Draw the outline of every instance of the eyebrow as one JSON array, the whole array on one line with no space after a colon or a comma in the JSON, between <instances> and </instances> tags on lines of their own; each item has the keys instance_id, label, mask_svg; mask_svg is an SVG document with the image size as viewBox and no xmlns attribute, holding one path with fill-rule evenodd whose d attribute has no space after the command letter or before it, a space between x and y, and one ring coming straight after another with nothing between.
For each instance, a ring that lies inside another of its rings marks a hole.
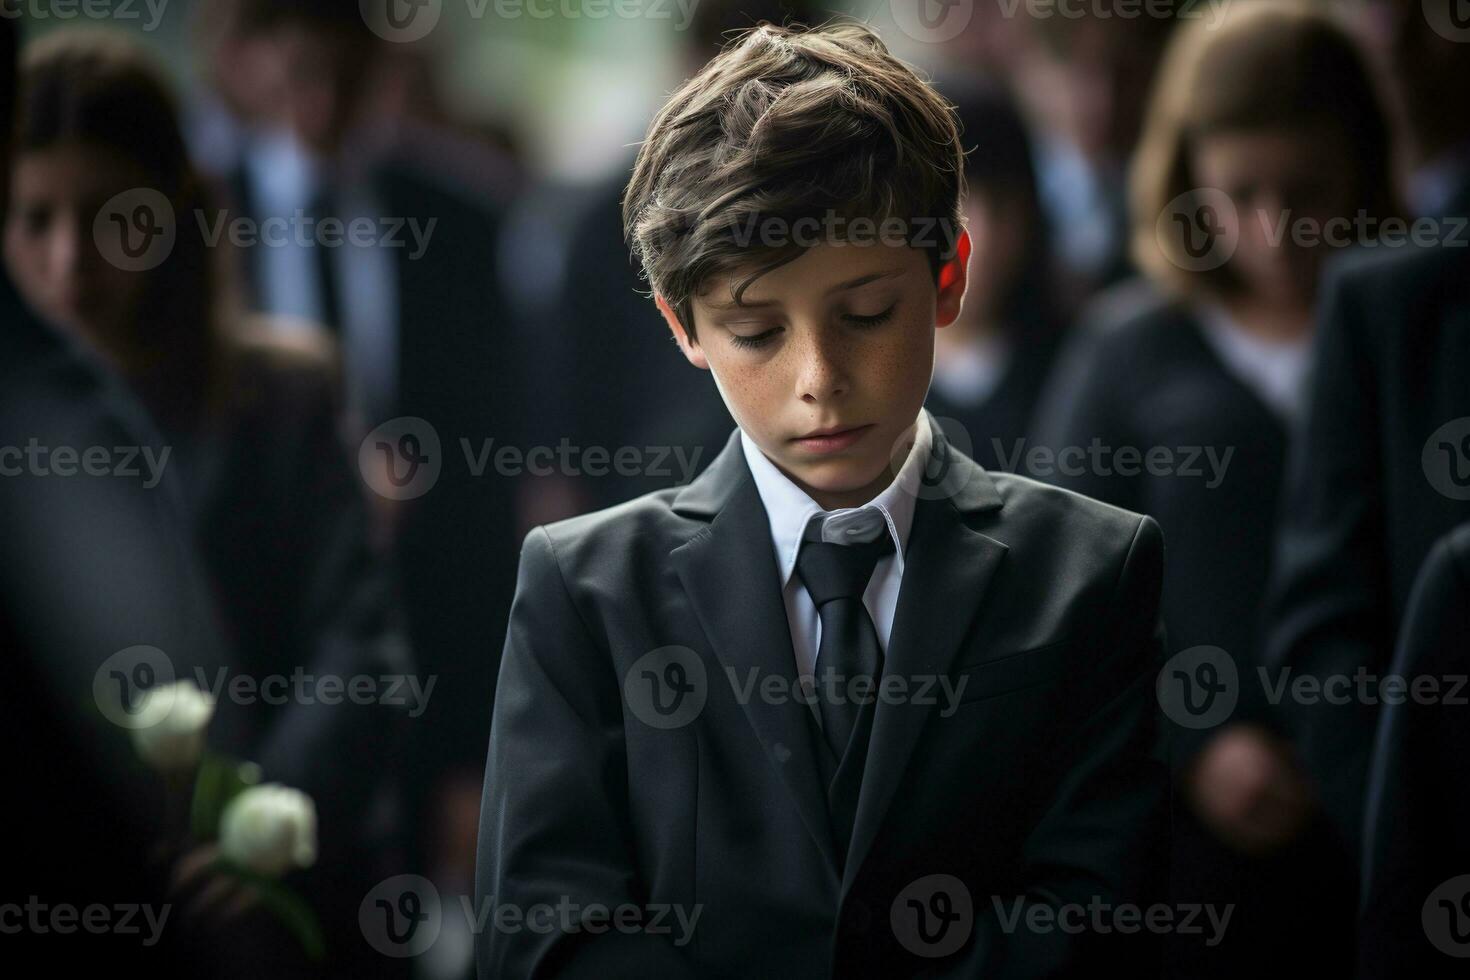
<instances>
[{"instance_id":1,"label":"eyebrow","mask_svg":"<svg viewBox=\"0 0 1470 980\"><path fill-rule=\"evenodd\" d=\"M831 286L825 291L824 296L829 296L835 293L856 288L876 281L901 275L903 269L892 269L886 271L871 273ZM723 311L764 308L781 305L775 300L766 300L757 302L705 302L714 311Z\"/></svg>"}]
</instances>

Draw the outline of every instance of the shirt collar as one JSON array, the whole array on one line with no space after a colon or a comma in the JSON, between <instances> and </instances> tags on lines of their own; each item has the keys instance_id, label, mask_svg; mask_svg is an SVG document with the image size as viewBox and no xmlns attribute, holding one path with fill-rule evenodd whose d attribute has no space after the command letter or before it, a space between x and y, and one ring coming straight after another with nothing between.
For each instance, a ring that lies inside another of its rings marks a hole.
<instances>
[{"instance_id":1,"label":"shirt collar","mask_svg":"<svg viewBox=\"0 0 1470 980\"><path fill-rule=\"evenodd\" d=\"M916 421L914 442L897 476L883 491L861 507L826 511L781 471L742 429L740 439L745 458L767 513L782 586L786 586L794 573L796 560L806 526L814 515L826 515L867 508L877 509L882 515L894 541L898 572L903 573L905 548L912 524L917 497L911 488L916 486L932 444L929 413L922 408Z\"/></svg>"}]
</instances>

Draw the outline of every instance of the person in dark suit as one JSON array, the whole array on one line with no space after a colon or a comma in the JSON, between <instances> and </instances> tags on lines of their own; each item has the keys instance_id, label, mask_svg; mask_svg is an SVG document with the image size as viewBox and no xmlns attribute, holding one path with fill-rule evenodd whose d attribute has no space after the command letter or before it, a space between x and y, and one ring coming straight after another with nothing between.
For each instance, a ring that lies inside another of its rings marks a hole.
<instances>
[{"instance_id":1,"label":"person in dark suit","mask_svg":"<svg viewBox=\"0 0 1470 980\"><path fill-rule=\"evenodd\" d=\"M1025 125L1009 94L1000 88L971 85L948 86L941 83L939 87L956 105L966 146L966 227L981 253L974 257L962 318L937 336L935 377L926 405L938 417L953 420L969 438L968 454L987 469L998 469L1019 447L1024 449L1041 392L1066 335L1057 301L1047 217L1041 207Z\"/></svg>"},{"instance_id":2,"label":"person in dark suit","mask_svg":"<svg viewBox=\"0 0 1470 980\"><path fill-rule=\"evenodd\" d=\"M126 730L103 722L93 697L93 683L112 655L143 643L164 652L178 673L231 667L171 480L152 487L142 466L131 473L54 475L20 471L9 449L32 446L131 451L128 447L161 447L141 411L100 365L35 318L0 271L0 444L6 451L4 479L0 479L0 649L10 672L0 700L0 734L12 748L0 769L12 800L0 820L0 834L13 843L0 892L7 946L19 957L40 957L60 968L102 971L132 966L160 976L224 975L218 947L193 942L179 892L170 892L169 867L155 852L166 819L158 801L162 788L139 771ZM24 920L27 902L42 902L44 924L51 909L132 906L137 910L135 932L35 931ZM98 834L98 813L106 814L107 834ZM228 727L227 706L215 721ZM162 926L156 936L147 916Z\"/></svg>"},{"instance_id":3,"label":"person in dark suit","mask_svg":"<svg viewBox=\"0 0 1470 980\"><path fill-rule=\"evenodd\" d=\"M8 668L0 701L0 736L10 748L0 766L10 802L0 817L0 834L9 844L0 896L5 942L11 956L85 974L134 968L161 977L225 976L228 956L211 930L201 939L197 920L185 926L185 905L197 893L170 888L169 867L155 851L164 821L158 784L141 771L125 728L107 723L93 685L116 653L143 643L164 652L177 672L232 666L184 519L176 482L166 474L156 484L138 460L144 449L159 453L163 443L131 395L90 352L36 318L0 267L0 654ZM12 131L20 25L10 4L0 20L0 132ZM58 450L84 454L95 447L109 456L106 470L57 467ZM0 201L9 193L9 142L0 152ZM83 928L87 909L101 910L112 929ZM236 721L226 704L215 719L223 731ZM32 445L48 453L29 463L23 453ZM105 815L106 833L98 833L99 814Z\"/></svg>"},{"instance_id":4,"label":"person in dark suit","mask_svg":"<svg viewBox=\"0 0 1470 980\"><path fill-rule=\"evenodd\" d=\"M1459 430L1470 413L1470 365L1464 340L1470 330L1470 255L1463 248L1408 249L1345 263L1329 277L1314 358L1314 391L1291 468L1277 548L1277 571L1272 588L1268 664L1318 678L1353 677L1361 668L1377 676L1387 666L1416 572L1438 536L1470 516L1462 489L1468 454ZM1288 704L1288 718L1325 793L1325 801L1351 848L1359 845L1364 786L1376 711L1367 699L1352 698L1347 704Z\"/></svg>"},{"instance_id":5,"label":"person in dark suit","mask_svg":"<svg viewBox=\"0 0 1470 980\"><path fill-rule=\"evenodd\" d=\"M316 900L336 951L332 966L349 974L352 955L377 957L361 940L355 904L373 883L402 866L402 828L381 817L402 807L391 760L402 751L408 707L386 699L370 704L310 687L298 696L295 677L335 678L340 693L359 681L412 672L388 565L370 544L364 489L341 444L330 356L248 330L228 311L211 252L194 218L205 199L186 157L169 91L137 48L115 37L78 33L53 36L29 49L24 67L5 254L21 291L44 316L93 350L133 387L165 439L188 526L240 674L259 683L260 694L232 738L215 742L217 750L259 763L267 777L311 793L322 825L320 862L302 881ZM95 235L88 208L145 187L169 201L176 215L172 250L152 269L127 268L111 241ZM234 676L205 673L199 686L234 683Z\"/></svg>"},{"instance_id":6,"label":"person in dark suit","mask_svg":"<svg viewBox=\"0 0 1470 980\"><path fill-rule=\"evenodd\" d=\"M1229 977L1264 968L1282 972L1350 968L1350 951L1330 941L1337 921L1350 921L1351 904L1323 882L1351 879L1321 844L1323 820L1311 810L1310 789L1279 730L1259 674L1260 620L1291 430L1305 405L1312 308L1324 248L1269 241L1260 230L1287 206L1290 220L1330 221L1363 213L1380 220L1392 215L1389 132L1364 60L1349 35L1324 16L1288 6L1234 11L1219 28L1184 27L1166 56L1133 173L1135 258L1149 274L1153 292L1088 324L1087 357L1074 383L1055 389L1057 427L1038 438L1059 459L1099 443L1109 454L1098 462L1057 468L1056 483L1157 519L1170 545L1163 608L1172 653L1188 659L1203 647L1219 648L1234 666L1234 711L1207 724L1175 717L1173 769L1179 782L1172 874L1174 901L1235 903L1231 930L1219 944L1180 934L1171 938L1170 974L1186 978ZM1160 234L1161 217L1196 186L1229 196L1235 250L1217 263L1191 261L1187 241ZM1314 182L1324 186L1309 202L1294 199Z\"/></svg>"},{"instance_id":7,"label":"person in dark suit","mask_svg":"<svg viewBox=\"0 0 1470 980\"><path fill-rule=\"evenodd\" d=\"M671 97L645 142L627 194L627 228L654 285L656 302L687 360L711 373L739 428L695 482L531 531L524 544L495 707L482 802L477 897L490 919L476 941L480 976L1074 976L1124 963L1146 973L1151 937L1126 936L1088 917L1148 901L1166 839L1166 780L1152 688L1158 665L1162 540L1154 521L1011 474L990 474L954 448L922 407L933 365L934 330L957 319L966 282L958 137L951 109L864 25L840 23L809 31L759 25ZM812 173L835 195L870 186L908 238L814 243L775 259L729 234L750 219L778 224L820 209ZM682 210L717 197L726 202L677 234L663 233ZM934 225L904 215L948 217L959 241L926 239ZM734 175L762 194L742 196Z\"/></svg>"},{"instance_id":8,"label":"person in dark suit","mask_svg":"<svg viewBox=\"0 0 1470 980\"><path fill-rule=\"evenodd\" d=\"M337 339L347 397L347 429L374 453L380 445L402 447L403 428L375 435L380 424L409 425L416 440L432 431L441 455L433 482L400 496L370 480L400 578L408 636L423 674L440 679L423 723L411 727L407 823L414 831L412 865L426 868L448 894L468 892L473 871L473 834L451 832L473 824L499 648L514 587L518 474L499 471L492 453L508 446L530 450L523 422L532 407L553 412L554 394L535 389L498 275L503 211L514 182L502 157L459 147L484 181L476 185L426 161L421 146L396 145L372 102L379 69L401 48L371 32L359 5L333 0L243 0L253 29L272 40L288 85L281 119L289 131L253 162L257 186L284 187L289 203L258 194L239 202L263 218L305 207L320 216L374 219L385 236L366 247L327 248L310 242L293 258L277 248L254 248L248 255L253 310L303 314L326 325ZM393 465L412 473L413 461L395 448Z\"/></svg>"},{"instance_id":9,"label":"person in dark suit","mask_svg":"<svg viewBox=\"0 0 1470 980\"><path fill-rule=\"evenodd\" d=\"M1274 670L1356 688L1358 671L1380 676L1390 660L1415 577L1435 540L1470 516L1462 489L1470 454L1461 429L1470 412L1470 258L1464 222L1470 214L1470 169L1454 166L1453 146L1470 140L1470 118L1443 105L1443 93L1470 71L1470 48L1440 34L1450 5L1397 3L1394 70L1421 152L1440 159L1433 214L1447 219L1433 226L1435 240L1348 256L1330 271L1324 287L1313 359L1313 392L1289 466L1268 605L1266 663ZM1344 703L1288 701L1286 715L1349 855L1361 853L1365 785L1377 708L1368 698L1351 696Z\"/></svg>"},{"instance_id":10,"label":"person in dark suit","mask_svg":"<svg viewBox=\"0 0 1470 980\"><path fill-rule=\"evenodd\" d=\"M1470 522L1443 536L1432 548L1413 587L1389 675L1404 678L1403 690L1385 697L1377 731L1368 787L1358 945L1358 976L1366 980L1451 977L1463 974L1463 953L1470 945L1464 898L1470 891L1470 829L1470 777L1464 748L1470 744L1470 718L1465 705L1465 680L1470 670Z\"/></svg>"}]
</instances>

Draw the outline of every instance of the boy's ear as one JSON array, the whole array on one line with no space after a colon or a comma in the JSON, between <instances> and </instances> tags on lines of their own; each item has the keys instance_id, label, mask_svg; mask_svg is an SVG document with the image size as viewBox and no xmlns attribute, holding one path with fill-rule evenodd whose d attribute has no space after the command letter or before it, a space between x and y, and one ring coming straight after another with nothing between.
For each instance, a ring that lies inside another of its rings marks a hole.
<instances>
[{"instance_id":1,"label":"boy's ear","mask_svg":"<svg viewBox=\"0 0 1470 980\"><path fill-rule=\"evenodd\" d=\"M689 362L696 367L705 370L709 370L709 364L703 351L696 341L691 341L679 319L663 296L655 292L654 297L657 308L663 316L681 351Z\"/></svg>"},{"instance_id":2,"label":"boy's ear","mask_svg":"<svg viewBox=\"0 0 1470 980\"><path fill-rule=\"evenodd\" d=\"M940 267L936 311L936 327L942 328L954 322L959 317L967 281L967 269L972 247L969 231L962 231L957 243L956 256Z\"/></svg>"}]
</instances>

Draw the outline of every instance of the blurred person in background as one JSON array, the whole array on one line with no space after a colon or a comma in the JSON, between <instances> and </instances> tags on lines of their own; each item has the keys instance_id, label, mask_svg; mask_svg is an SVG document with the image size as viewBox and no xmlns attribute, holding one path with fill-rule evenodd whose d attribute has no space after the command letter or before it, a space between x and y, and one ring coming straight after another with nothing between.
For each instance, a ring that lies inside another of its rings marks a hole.
<instances>
[{"instance_id":1,"label":"blurred person in background","mask_svg":"<svg viewBox=\"0 0 1470 980\"><path fill-rule=\"evenodd\" d=\"M183 92L184 131L196 168L207 177L226 186L245 214L254 213L249 163L261 143L286 135L279 117L287 95L283 67L259 9L248 0L204 0L191 8L191 46L193 57L193 82Z\"/></svg>"},{"instance_id":2,"label":"blurred person in background","mask_svg":"<svg viewBox=\"0 0 1470 980\"><path fill-rule=\"evenodd\" d=\"M1455 0L1368 0L1368 23L1376 28L1369 35L1384 54L1407 130L1404 196L1413 215L1435 217L1470 215L1470 119L1459 99L1446 97L1447 93L1461 90L1470 76L1470 59L1465 50L1470 41L1470 23Z\"/></svg>"},{"instance_id":3,"label":"blurred person in background","mask_svg":"<svg viewBox=\"0 0 1470 980\"><path fill-rule=\"evenodd\" d=\"M1157 518L1168 542L1164 613L1173 654L1204 646L1221 648L1236 667L1240 700L1225 722L1203 726L1176 725L1173 764L1179 791L1172 873L1174 902L1236 905L1224 941L1211 947L1202 936L1170 935L1170 971L1181 978L1224 977L1265 969L1276 975L1347 973L1352 949L1338 938L1351 920L1351 869L1328 844L1328 828L1258 680L1260 618L1291 434L1306 405L1313 308L1328 247L1321 236L1329 221L1394 217L1389 129L1362 52L1336 20L1301 3L1237 4L1215 30L1201 23L1180 30L1161 68L1132 172L1133 250L1158 294L1099 331L1076 383L1057 389L1059 427L1041 438L1052 450L1075 455L1056 481L1080 492ZM1083 454L1098 443L1110 454L1093 463ZM1162 467L1153 453L1170 452L1175 465Z\"/></svg>"},{"instance_id":4,"label":"blurred person in background","mask_svg":"<svg viewBox=\"0 0 1470 980\"><path fill-rule=\"evenodd\" d=\"M1463 896L1466 892L1465 868L1470 868L1470 739L1470 715L1462 699L1419 696L1386 700L1378 725L1369 784L1363 876L1365 900L1362 904L1357 977L1363 980L1450 980L1464 975L1464 963L1451 953L1464 946ZM1389 673L1409 679L1410 689L1421 678L1433 678L1435 690L1463 684L1470 671L1470 525L1469 521L1444 534L1432 548L1412 588Z\"/></svg>"},{"instance_id":5,"label":"blurred person in background","mask_svg":"<svg viewBox=\"0 0 1470 980\"><path fill-rule=\"evenodd\" d=\"M1073 4L1068 10L1050 9L1047 16L1028 17L1029 37L1012 68L1014 89L1038 127L1037 158L1041 199L1055 230L1054 246L1066 277L1059 282L1066 310L1079 308L1096 291L1125 278L1133 271L1129 258L1126 177L1128 164L1138 139L1146 101L1163 49L1175 24L1173 7L1162 16L1149 6L1126 18L1089 5ZM1195 4L1192 17L1204 17L1203 5Z\"/></svg>"},{"instance_id":6,"label":"blurred person in background","mask_svg":"<svg viewBox=\"0 0 1470 980\"><path fill-rule=\"evenodd\" d=\"M385 118L384 99L402 55L367 27L359 4L328 0L251 0L250 21L261 24L283 66L286 96L280 114L290 132L281 164L263 166L260 186L273 192L254 201L260 218L296 213L373 222L380 230L398 226L398 245L384 237L365 245L252 248L260 309L293 312L323 323L340 341L351 428L356 438L392 420L391 433L369 437L366 453L388 445L388 464L401 473L415 473L413 455L439 443L438 476L403 495L379 494L402 584L409 637L423 676L437 679L434 698L412 731L409 824L415 835L412 866L434 880L448 901L470 891L485 745L517 560L516 477L497 468L492 454L507 445L524 446L521 424L535 393L497 274L505 197L507 168L476 167L477 182L466 182L464 162L419 151L430 145L421 133L402 139L402 118Z\"/></svg>"},{"instance_id":7,"label":"blurred person in background","mask_svg":"<svg viewBox=\"0 0 1470 980\"><path fill-rule=\"evenodd\" d=\"M964 429L971 457L988 469L1000 469L1018 444L1023 446L1030 432L1035 407L1064 335L1062 317L1057 308L1048 220L1041 208L1026 128L1009 94L999 87L963 86L953 88L940 84L941 91L956 104L965 148L967 194L964 217L973 247L965 306L958 320L936 335L935 372L926 405L937 418L954 420Z\"/></svg>"},{"instance_id":8,"label":"blurred person in background","mask_svg":"<svg viewBox=\"0 0 1470 980\"><path fill-rule=\"evenodd\" d=\"M132 387L160 430L184 497L184 513L240 673L258 679L298 673L352 680L405 674L411 669L387 564L369 545L365 493L339 439L338 402L328 343L288 342L235 312L222 270L224 254L209 247L203 225L210 199L187 158L172 95L147 58L121 36L72 30L43 39L26 52L5 235L6 264L25 298L50 322L93 350ZM321 820L321 861L302 879L327 932L334 975L350 975L372 951L362 942L356 907L368 887L403 861L401 793L395 783L407 711L388 705L289 697L277 704L262 696L230 750L261 765L266 776L310 793ZM156 268L133 270L119 262L99 215L116 194L160 193L172 209L176 240Z\"/></svg>"},{"instance_id":9,"label":"blurred person in background","mask_svg":"<svg viewBox=\"0 0 1470 980\"><path fill-rule=\"evenodd\" d=\"M1313 385L1299 437L1294 440L1269 592L1265 657L1270 668L1318 684L1346 684L1350 695L1337 703L1288 699L1284 714L1304 761L1322 790L1323 805L1345 847L1344 861L1364 868L1359 909L1360 969L1365 976L1400 976L1425 950L1403 947L1402 873L1399 823L1378 821L1369 835L1364 812L1402 812L1423 802L1384 798L1401 784L1384 781L1368 793L1373 744L1396 645L1423 644L1428 639L1405 631L1414 587L1436 542L1470 518L1465 488L1470 464L1470 342L1470 250L1464 217L1470 213L1470 174L1453 164L1457 148L1470 139L1470 118L1454 98L1470 76L1470 26L1453 0L1393 0L1381 9L1393 80L1410 129L1411 157L1440 192L1428 196L1408 184L1417 233L1400 236L1401 247L1365 250L1333 264L1324 283L1312 360ZM1435 759L1397 757L1421 770L1401 775L1410 781L1454 778L1433 768ZM1442 880L1465 871L1443 853ZM1438 697L1449 698L1449 682L1441 682Z\"/></svg>"},{"instance_id":10,"label":"blurred person in background","mask_svg":"<svg viewBox=\"0 0 1470 980\"><path fill-rule=\"evenodd\" d=\"M408 106L423 107L425 96L413 58L371 32L357 7L325 0L240 0L239 29L263 46L267 92L281 79L281 96L231 181L237 211L259 222L302 215L311 220L372 221L377 228L368 243L349 241L337 247L311 240L248 250L245 256L251 308L321 323L339 338L351 423L364 433L426 395L420 370L450 370L449 354L466 356L482 380L503 359L481 346L500 329L502 300L493 274L499 216L516 182L511 162L488 146L446 136L442 127L418 124Z\"/></svg>"},{"instance_id":11,"label":"blurred person in background","mask_svg":"<svg viewBox=\"0 0 1470 980\"><path fill-rule=\"evenodd\" d=\"M64 449L78 454L161 451L160 438L130 394L86 348L44 323L23 303L4 267L0 267L0 603L0 653L8 669L0 697L0 736L10 748L0 769L7 793L0 830L9 844L0 889L0 905L5 906L5 948L12 962L45 963L49 969L95 972L135 968L157 977L219 976L228 956L208 941L190 944L177 904L190 896L170 887L170 865L155 850L166 821L159 782L141 776L128 730L103 722L93 682L116 653L142 643L164 652L178 672L212 671L230 663L209 597L197 577L198 562L167 472L153 485L142 467L59 472L53 466ZM9 190L9 147L21 23L14 4L0 6L0 167L0 204ZM77 918L99 908L111 926L126 914L139 928L76 929ZM16 450L34 445L46 449L51 458L38 469L18 464ZM224 705L215 720L222 730L230 727L231 706ZM108 832L97 833L101 813Z\"/></svg>"}]
</instances>

